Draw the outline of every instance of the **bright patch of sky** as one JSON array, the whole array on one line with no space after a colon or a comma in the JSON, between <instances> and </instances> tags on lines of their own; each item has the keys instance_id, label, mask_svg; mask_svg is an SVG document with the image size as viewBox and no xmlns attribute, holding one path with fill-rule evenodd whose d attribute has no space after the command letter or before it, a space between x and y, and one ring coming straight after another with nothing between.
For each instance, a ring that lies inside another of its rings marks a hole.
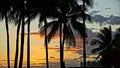
<instances>
[{"instance_id":1,"label":"bright patch of sky","mask_svg":"<svg viewBox=\"0 0 120 68\"><path fill-rule=\"evenodd\" d=\"M120 10L119 5L120 7L120 1L116 0L94 0L94 4L93 8L91 8L90 7L89 12L94 11L99 11L98 14L106 16L113 15L115 15L120 16Z\"/></svg>"},{"instance_id":2,"label":"bright patch of sky","mask_svg":"<svg viewBox=\"0 0 120 68\"><path fill-rule=\"evenodd\" d=\"M99 30L100 29L104 27L108 27L110 24L106 24L110 22L109 21L110 19L113 24L112 24L111 25L114 32L120 25L119 23L120 23L119 19L115 20L116 18L120 17L120 10L119 5L120 7L120 1L118 0L94 0L94 4L92 8L89 8L88 13L93 17L97 19L99 20L97 22L93 21L95 22L92 24L87 24L89 23L86 24L87 28L93 28L94 30L92 31L98 32ZM95 17L95 15L99 15L97 16ZM117 24L114 24L115 23L117 22ZM112 19L109 18L113 17L112 18ZM104 22L99 22L102 21Z\"/></svg>"}]
</instances>

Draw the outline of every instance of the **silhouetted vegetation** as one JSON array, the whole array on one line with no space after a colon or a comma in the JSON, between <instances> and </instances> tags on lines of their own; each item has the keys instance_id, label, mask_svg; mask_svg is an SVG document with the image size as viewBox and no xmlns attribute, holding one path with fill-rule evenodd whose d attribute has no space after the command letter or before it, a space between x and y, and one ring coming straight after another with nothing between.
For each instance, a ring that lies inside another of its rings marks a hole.
<instances>
[{"instance_id":1,"label":"silhouetted vegetation","mask_svg":"<svg viewBox=\"0 0 120 68\"><path fill-rule=\"evenodd\" d=\"M46 24L46 26L42 27L41 32L41 34L43 34L47 31L44 31L49 28L51 28L51 30L47 37L49 43L50 41L55 34L57 34L58 28L60 32L60 57L61 67L63 68L65 68L61 66L65 66L63 64L64 60L63 62L64 53L63 51L64 49L64 42L67 43L68 46L72 45L73 46L77 45L75 43L75 38L74 34L72 30L72 28L78 32L80 34L81 34L82 37L84 33L82 32L84 31L83 28L83 24L77 21L78 17L79 18L83 19L85 15L85 20L88 19L89 21L90 17L88 14L83 14L83 5L77 5L79 4L75 1L73 0L72 2L71 0L69 1L65 0L67 1L61 1L61 3L57 6L59 10L56 11L56 14L55 13L53 14L58 16L55 17L59 19L57 21L53 21ZM89 6L92 5L91 1L86 1L84 2L88 5L89 3ZM63 38L61 37L63 36ZM62 34L63 32L63 35Z\"/></svg>"},{"instance_id":2,"label":"silhouetted vegetation","mask_svg":"<svg viewBox=\"0 0 120 68\"><path fill-rule=\"evenodd\" d=\"M93 39L91 43L91 45L94 45L99 46L91 51L94 53L97 53L98 51L99 54L97 58L98 59L99 57L102 64L105 68L112 68L113 65L115 68L119 68L118 65L119 65L118 61L119 57L119 48L116 46L119 46L120 40L120 32L118 31L115 32L117 33L113 35L111 28L112 27L106 28L105 26L105 28L100 30L100 33L97 34L97 39Z\"/></svg>"},{"instance_id":3,"label":"silhouetted vegetation","mask_svg":"<svg viewBox=\"0 0 120 68\"><path fill-rule=\"evenodd\" d=\"M48 33L48 40L47 39L47 18L50 17L58 18L58 21L54 22L58 27L54 26L54 28L56 28L61 27L59 28L60 34L60 56L61 68L63 68L63 58L64 52L63 54L64 46L64 42L68 44L68 45L72 45L75 46L75 38L71 27L72 27L81 34L82 37L85 33L85 30L81 29L83 28L83 24L77 21L78 17L80 17L84 19L84 22L86 19L84 18L88 18L90 16L84 12L87 9L82 9L92 5L92 1L90 0L83 0L85 4L81 5L78 5L77 0L61 0L57 1L55 0L51 1L47 0L42 1L38 0L5 0L1 2L1 6L0 9L2 18L5 17L6 26L7 36L7 50L8 68L10 67L9 48L9 39L8 22L8 18L10 18L10 17L14 19L17 26L17 30L16 47L16 51L15 55L14 68L17 68L18 61L19 49L19 38L20 26L21 28L21 40L20 55L19 68L22 68L24 51L24 43L25 25L27 22L28 26L28 30L27 53L27 67L29 68L30 66L30 20L34 19L38 14L40 16L39 21L40 19L40 25L42 21L44 21L45 27L45 38L46 54L46 58L47 68L49 67L48 64L48 50L47 41L50 41L50 40L52 37L51 33L52 34L53 34L57 31L54 29L52 29L50 33L49 35ZM62 31L64 33L63 40L62 37ZM63 30L62 27L62 23L63 25ZM69 20L70 22L70 23L68 22ZM77 24L79 25L76 25Z\"/></svg>"},{"instance_id":4,"label":"silhouetted vegetation","mask_svg":"<svg viewBox=\"0 0 120 68\"><path fill-rule=\"evenodd\" d=\"M7 62L8 68L10 68L10 50L9 37L9 31L8 22L8 18L11 18L12 20L10 13L9 12L11 7L10 2L9 0L3 0L5 1L1 1L0 4L0 15L1 17L0 18L5 20L6 33L7 39Z\"/></svg>"}]
</instances>

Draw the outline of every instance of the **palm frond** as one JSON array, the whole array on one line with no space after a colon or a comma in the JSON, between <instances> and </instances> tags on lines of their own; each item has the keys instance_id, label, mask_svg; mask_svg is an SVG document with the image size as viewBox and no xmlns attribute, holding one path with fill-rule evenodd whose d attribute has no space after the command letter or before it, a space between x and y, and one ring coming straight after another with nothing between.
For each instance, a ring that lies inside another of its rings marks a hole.
<instances>
[{"instance_id":1,"label":"palm frond","mask_svg":"<svg viewBox=\"0 0 120 68\"><path fill-rule=\"evenodd\" d=\"M33 11L35 12L31 11L30 12L30 21L34 20L38 15L38 11L36 10ZM25 22L26 25L28 22L28 16ZM41 22L40 21L40 23L41 23ZM39 27L39 26L38 25L38 27Z\"/></svg>"},{"instance_id":2,"label":"palm frond","mask_svg":"<svg viewBox=\"0 0 120 68\"><path fill-rule=\"evenodd\" d=\"M99 47L95 48L90 52L94 53L98 53L103 52L106 46L103 44L104 45L100 44L99 43Z\"/></svg>"},{"instance_id":3,"label":"palm frond","mask_svg":"<svg viewBox=\"0 0 120 68\"><path fill-rule=\"evenodd\" d=\"M91 51L93 53L98 53L101 49L100 48L96 48Z\"/></svg>"},{"instance_id":4,"label":"palm frond","mask_svg":"<svg viewBox=\"0 0 120 68\"><path fill-rule=\"evenodd\" d=\"M104 36L104 38L103 37L101 38L102 40L105 41L106 43L111 43L112 40L112 32L111 32L111 28L110 29L105 27L103 30L100 31L102 35ZM103 39L102 38L103 38Z\"/></svg>"},{"instance_id":5,"label":"palm frond","mask_svg":"<svg viewBox=\"0 0 120 68\"><path fill-rule=\"evenodd\" d=\"M99 40L104 41L105 40L105 36L101 33L97 33L97 38L98 36Z\"/></svg>"},{"instance_id":6,"label":"palm frond","mask_svg":"<svg viewBox=\"0 0 120 68\"><path fill-rule=\"evenodd\" d=\"M49 22L46 24L47 34L49 32L49 28L51 28L57 23L59 22L57 21L51 21L53 22ZM45 33L45 25L43 25L39 31L41 35L44 35Z\"/></svg>"},{"instance_id":7,"label":"palm frond","mask_svg":"<svg viewBox=\"0 0 120 68\"><path fill-rule=\"evenodd\" d=\"M96 45L104 43L100 40L98 39L93 39L90 44L91 45Z\"/></svg>"},{"instance_id":8,"label":"palm frond","mask_svg":"<svg viewBox=\"0 0 120 68\"><path fill-rule=\"evenodd\" d=\"M93 0L84 0L87 6L92 7L93 7Z\"/></svg>"},{"instance_id":9,"label":"palm frond","mask_svg":"<svg viewBox=\"0 0 120 68\"><path fill-rule=\"evenodd\" d=\"M63 32L64 36L63 37L63 41L65 41L67 47L73 46L73 48L76 44L75 41L75 37L71 28L70 25L64 24Z\"/></svg>"},{"instance_id":10,"label":"palm frond","mask_svg":"<svg viewBox=\"0 0 120 68\"><path fill-rule=\"evenodd\" d=\"M85 16L85 20L90 22L91 24L92 22L92 20L90 15L88 14L78 13L74 13L68 16L68 17L72 19L73 20L78 20L76 19L83 20L84 15Z\"/></svg>"},{"instance_id":11,"label":"palm frond","mask_svg":"<svg viewBox=\"0 0 120 68\"><path fill-rule=\"evenodd\" d=\"M119 47L120 45L119 46L120 42L120 32L117 32L115 35L114 40L113 38L112 45L114 45L115 47Z\"/></svg>"},{"instance_id":12,"label":"palm frond","mask_svg":"<svg viewBox=\"0 0 120 68\"><path fill-rule=\"evenodd\" d=\"M96 60L100 58L101 55L99 54L96 58Z\"/></svg>"},{"instance_id":13,"label":"palm frond","mask_svg":"<svg viewBox=\"0 0 120 68\"><path fill-rule=\"evenodd\" d=\"M43 22L45 17L44 14L45 13L41 13L40 17L39 18L39 22Z\"/></svg>"},{"instance_id":14,"label":"palm frond","mask_svg":"<svg viewBox=\"0 0 120 68\"><path fill-rule=\"evenodd\" d=\"M91 42L91 44L95 45L99 45L99 47L92 50L92 52L96 53L97 52L102 51L100 52L106 51L106 50L111 48L113 46L111 44L112 40L111 27L110 29L105 27L105 28L100 30L100 33L97 34L97 38L99 39L93 39Z\"/></svg>"},{"instance_id":15,"label":"palm frond","mask_svg":"<svg viewBox=\"0 0 120 68\"><path fill-rule=\"evenodd\" d=\"M120 28L119 28L115 31L120 32Z\"/></svg>"},{"instance_id":16,"label":"palm frond","mask_svg":"<svg viewBox=\"0 0 120 68\"><path fill-rule=\"evenodd\" d=\"M84 36L83 31L84 31L83 26L84 28L83 24L77 21L71 21L70 23L73 28L73 29L77 31L79 35L81 35L82 38ZM87 36L87 35L86 34L86 36Z\"/></svg>"},{"instance_id":17,"label":"palm frond","mask_svg":"<svg viewBox=\"0 0 120 68\"><path fill-rule=\"evenodd\" d=\"M59 23L55 23L52 28L50 32L47 37L48 42L48 44L57 32L59 27Z\"/></svg>"}]
</instances>

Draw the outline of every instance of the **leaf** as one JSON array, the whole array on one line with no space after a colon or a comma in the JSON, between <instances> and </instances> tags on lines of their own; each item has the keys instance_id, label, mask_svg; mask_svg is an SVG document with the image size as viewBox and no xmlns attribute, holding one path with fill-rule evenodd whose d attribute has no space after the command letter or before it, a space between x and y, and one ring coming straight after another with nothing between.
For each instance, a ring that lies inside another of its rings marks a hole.
<instances>
[{"instance_id":1,"label":"leaf","mask_svg":"<svg viewBox=\"0 0 120 68\"><path fill-rule=\"evenodd\" d=\"M59 23L55 23L52 28L50 32L47 37L48 42L48 44L57 32L59 27Z\"/></svg>"},{"instance_id":2,"label":"leaf","mask_svg":"<svg viewBox=\"0 0 120 68\"><path fill-rule=\"evenodd\" d=\"M75 38L72 30L70 26L71 25L64 24L63 31L64 36L63 37L63 41L65 41L67 47L73 46L74 47L76 45L75 40Z\"/></svg>"}]
</instances>

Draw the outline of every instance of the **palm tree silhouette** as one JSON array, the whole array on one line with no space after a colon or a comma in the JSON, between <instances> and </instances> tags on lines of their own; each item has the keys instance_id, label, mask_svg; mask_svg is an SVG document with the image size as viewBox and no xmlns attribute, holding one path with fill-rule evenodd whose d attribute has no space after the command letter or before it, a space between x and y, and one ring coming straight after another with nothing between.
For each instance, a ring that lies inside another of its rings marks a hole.
<instances>
[{"instance_id":1,"label":"palm tree silhouette","mask_svg":"<svg viewBox=\"0 0 120 68\"><path fill-rule=\"evenodd\" d=\"M15 25L17 25L17 29L16 40L16 50L15 53L16 51L15 55L14 66L14 68L17 68L18 60L19 48L18 49L19 45L19 36L20 28L22 20L22 18L20 10L20 6L19 1L13 0L12 0L11 4L13 9L11 12L11 14L14 18L15 22Z\"/></svg>"},{"instance_id":2,"label":"palm tree silhouette","mask_svg":"<svg viewBox=\"0 0 120 68\"><path fill-rule=\"evenodd\" d=\"M13 16L15 20L15 24L17 25L17 32L16 45L16 51L15 55L14 68L17 68L18 60L18 55L19 51L18 53L19 49L18 46L19 48L19 37L20 27L22 23L21 31L22 35L21 33L21 44L20 57L19 68L22 68L23 59L24 45L24 28L25 22L24 21L25 17L23 16L25 16L25 12L24 7L25 9L24 4L24 0L20 0L16 1L17 0L12 0L11 4L12 2L12 7L13 9L11 13Z\"/></svg>"},{"instance_id":3,"label":"palm tree silhouette","mask_svg":"<svg viewBox=\"0 0 120 68\"><path fill-rule=\"evenodd\" d=\"M9 13L11 9L10 10L11 6L10 1L9 0L5 0L1 2L0 3L0 14L2 19L5 19L6 32L7 40L7 62L8 68L10 68L10 51L9 38L9 33L8 20L10 13Z\"/></svg>"},{"instance_id":4,"label":"palm tree silhouette","mask_svg":"<svg viewBox=\"0 0 120 68\"><path fill-rule=\"evenodd\" d=\"M21 52L20 57L19 68L22 68L23 59L24 47L24 30L26 29L24 29L26 22L28 24L28 28L27 29L28 33L27 38L27 68L30 68L30 21L36 17L36 12L33 12L36 10L31 6L35 6L32 4L33 0L22 0L20 5L21 9L20 10L22 18L21 17L22 21L22 23L21 34L22 32L21 37ZM24 19L27 18L27 20Z\"/></svg>"},{"instance_id":5,"label":"palm tree silhouette","mask_svg":"<svg viewBox=\"0 0 120 68\"><path fill-rule=\"evenodd\" d=\"M30 0L27 0L26 7L26 15L28 19L27 25L28 23L27 27L28 25L27 29L28 33L27 40L27 68L30 68L30 18L31 20L30 15L31 14L33 13L30 13L32 8L30 8L31 5L32 7L31 2Z\"/></svg>"},{"instance_id":6,"label":"palm tree silhouette","mask_svg":"<svg viewBox=\"0 0 120 68\"><path fill-rule=\"evenodd\" d=\"M17 19L18 25L17 30L16 47L15 61L14 66L15 68L17 67L18 55L18 48L19 38L18 34L19 35L20 26L22 23L21 32L21 44L20 57L19 68L23 67L22 66L23 60L24 44L24 33L25 17L26 17L29 19L27 20L28 24L28 40L27 45L28 43L27 50L28 48L27 53L27 67L29 68L30 66L30 41L29 43L30 39L29 35L30 33L30 20L33 16L33 19L39 12L40 16L40 22L44 21L45 27L45 39L46 55L46 64L47 68L49 67L48 64L48 56L47 39L47 32L46 34L47 30L46 31L47 27L47 19L45 18L50 17L58 17L58 22L60 26L60 49L61 61L60 59L61 63L61 68L63 65L63 57L64 53L63 55L64 42L66 42L72 45L75 45L75 40L73 39L74 37L73 33L71 33L72 40L68 35L68 33L72 32L72 29L67 29L71 27L71 25L66 24L67 20L71 18L73 18L75 19L71 19L72 22L80 23L76 21L75 21L76 19L73 17L76 17L76 15L72 15L76 12L76 7L80 6L78 5L77 5L76 1L69 0L71 1L69 2L68 0L64 1L62 0L58 1L58 2L53 0L52 2L47 0L42 1L36 0L31 0L27 1L23 0L17 0L19 1L12 0L13 2L12 1L12 5L14 12L13 10L13 15L15 12L15 16ZM64 37L63 35L63 42L62 39L62 23L64 23L64 26L63 31L65 35ZM74 41L74 43L68 42L70 41ZM30 15L32 13L30 12L34 12L34 14ZM73 14L69 16L70 13L74 13ZM72 6L72 11L71 12L71 8ZM63 7L66 6L67 8ZM74 6L75 9L73 9ZM65 15L69 14L68 15L68 16ZM80 25L82 25L81 22ZM82 32L81 29L80 32ZM26 5L27 2L27 7ZM58 8L55 7L60 7ZM76 26L75 24L74 27ZM32 8L30 8L31 6ZM32 9L32 11L30 10ZM59 10L60 8L60 12ZM57 14L56 12L57 10ZM55 4L56 3L58 4ZM69 5L70 4L72 5ZM77 9L78 11L78 8Z\"/></svg>"},{"instance_id":7,"label":"palm tree silhouette","mask_svg":"<svg viewBox=\"0 0 120 68\"><path fill-rule=\"evenodd\" d=\"M86 44L85 39L86 41L85 30L85 22L86 20L85 15L85 11L87 10L85 10L87 6L92 6L93 5L93 1L91 0L82 0L83 2L83 26L84 24L83 30L84 28L83 35L83 64L85 68L86 66L86 47L85 42Z\"/></svg>"},{"instance_id":8,"label":"palm tree silhouette","mask_svg":"<svg viewBox=\"0 0 120 68\"><path fill-rule=\"evenodd\" d=\"M54 5L56 5L54 0L53 1L43 0L45 1L41 0L30 0L31 2L31 6L33 11L31 11L35 13L29 17L33 17L33 18L37 15L39 15L39 23L40 21L39 26L40 28L41 24L44 24L42 23L43 21L45 26L47 22L47 17L54 17L55 16L54 13L56 9L55 10L56 6ZM48 59L48 47L46 37L47 37L47 33L45 33L45 42L46 56L46 67L49 68ZM34 7L34 11L33 9ZM57 1L56 0L56 2L57 2ZM30 11L30 13L31 13L31 12ZM46 31L45 30L45 32L46 32Z\"/></svg>"},{"instance_id":9,"label":"palm tree silhouette","mask_svg":"<svg viewBox=\"0 0 120 68\"><path fill-rule=\"evenodd\" d=\"M17 35L16 40L16 50L15 53L16 51L15 55L14 68L17 68L18 60L18 59L19 47L18 49L19 45L19 35L21 23L21 19L18 20L20 21L16 21L19 23L15 25L17 25L17 32L16 37ZM19 17L21 18L21 16Z\"/></svg>"},{"instance_id":10,"label":"palm tree silhouette","mask_svg":"<svg viewBox=\"0 0 120 68\"><path fill-rule=\"evenodd\" d=\"M71 27L73 27L73 29L77 30L81 35L82 37L83 35L83 31L82 27L83 29L83 24L77 21L76 21L78 17L82 17L83 16L82 11L82 6L80 6L75 2L77 1L70 0L70 2L63 1L62 4L57 8L61 8L60 9L58 12L58 20L56 21L54 21L47 23L46 27L48 28L46 29L51 28L51 30L47 37L49 43L50 41L55 34L57 33L58 29L61 29L59 30L60 32L60 56L61 68L64 68L61 66L64 66L63 62L65 61L63 61L64 51L63 53L64 47L64 42L67 43L68 46L71 45L75 46L75 38ZM45 32L45 26L43 26L40 32L42 34L46 33ZM85 14L87 19L88 17L89 19L89 15ZM62 31L63 33L63 39L62 36ZM71 5L68 4L70 3ZM65 6L67 7L62 7Z\"/></svg>"},{"instance_id":11,"label":"palm tree silhouette","mask_svg":"<svg viewBox=\"0 0 120 68\"><path fill-rule=\"evenodd\" d=\"M111 26L108 28L104 27L106 28L100 30L100 33L97 34L97 38L99 39L94 39L91 41L91 45L98 45L98 47L92 50L93 53L97 53L98 51L99 55L97 58L98 59L101 55L101 58L102 56L101 61L104 67L111 68L113 66L117 67L117 65L118 65L116 61L118 60L118 55L117 51L118 53L116 45L118 45L120 41L119 42L120 39L117 38L120 38L120 35L118 31L117 35L116 33L113 39L112 37L113 37L111 29Z\"/></svg>"},{"instance_id":12,"label":"palm tree silhouette","mask_svg":"<svg viewBox=\"0 0 120 68\"><path fill-rule=\"evenodd\" d=\"M21 15L21 23L22 21L21 25L22 23L21 28L21 42L20 55L19 68L22 68L23 59L24 47L24 36L25 24L25 0L19 0L18 3L20 5L18 5L20 9Z\"/></svg>"},{"instance_id":13,"label":"palm tree silhouette","mask_svg":"<svg viewBox=\"0 0 120 68\"><path fill-rule=\"evenodd\" d=\"M45 42L46 56L46 68L49 68L48 57L48 47L47 34L47 25L46 27L47 23L47 17L52 17L57 16L53 13L56 13L56 8L55 1L51 1L44 0L44 1L40 3L42 3L41 6L41 10L39 11L41 15L40 16L40 20L38 21L42 22L43 21L44 22L45 30ZM41 23L40 22L40 24L41 24Z\"/></svg>"},{"instance_id":14,"label":"palm tree silhouette","mask_svg":"<svg viewBox=\"0 0 120 68\"><path fill-rule=\"evenodd\" d=\"M115 58L117 59L114 61L118 61L115 63L115 68L119 68L120 67L119 62L120 64L120 54L119 56L120 52L120 29L119 27L116 31L116 33L112 43L112 45L114 45L116 50L115 53L117 53Z\"/></svg>"},{"instance_id":15,"label":"palm tree silhouette","mask_svg":"<svg viewBox=\"0 0 120 68\"><path fill-rule=\"evenodd\" d=\"M19 49L18 47L19 41L19 33L21 24L23 19L22 18L22 12L21 8L22 4L21 1L12 0L12 5L13 9L12 14L14 16L16 23L15 23L17 26L17 32L16 45L16 51L14 64L14 68L17 68L18 56L19 51L18 53ZM27 23L28 23L28 32L27 45L28 45L27 48L27 67L30 68L30 41L29 43L30 39L30 35L29 37L30 31L30 20L34 19L37 15L36 10L35 12L35 7L32 7L35 5L32 4L33 0L29 0L28 2L27 0L25 4L24 2L24 7L26 7L25 11L24 16L26 16L26 22L25 20L24 24Z\"/></svg>"}]
</instances>

